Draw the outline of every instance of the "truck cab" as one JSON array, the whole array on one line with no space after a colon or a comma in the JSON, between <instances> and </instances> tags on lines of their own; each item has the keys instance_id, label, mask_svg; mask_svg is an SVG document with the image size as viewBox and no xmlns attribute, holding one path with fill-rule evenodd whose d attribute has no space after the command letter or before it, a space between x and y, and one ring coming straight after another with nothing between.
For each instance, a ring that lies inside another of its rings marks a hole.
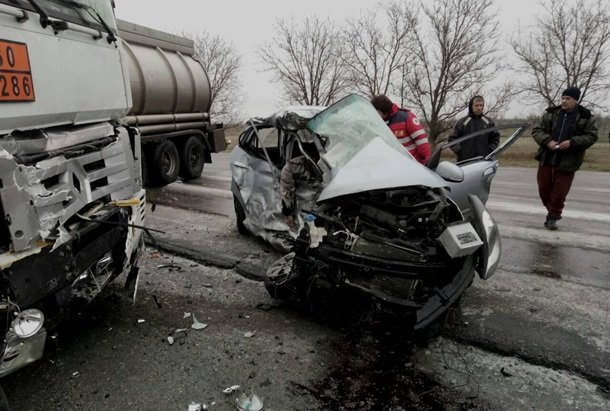
<instances>
[{"instance_id":1,"label":"truck cab","mask_svg":"<svg viewBox=\"0 0 610 411\"><path fill-rule=\"evenodd\" d=\"M119 36L112 3L108 0L0 0L0 331L0 378L42 357L46 337L45 320L60 309L77 302L88 303L114 278L124 273L137 276L137 262L143 243L142 228L145 211L145 192L142 187L139 130L127 127L121 121L133 105L125 51Z\"/></svg>"}]
</instances>

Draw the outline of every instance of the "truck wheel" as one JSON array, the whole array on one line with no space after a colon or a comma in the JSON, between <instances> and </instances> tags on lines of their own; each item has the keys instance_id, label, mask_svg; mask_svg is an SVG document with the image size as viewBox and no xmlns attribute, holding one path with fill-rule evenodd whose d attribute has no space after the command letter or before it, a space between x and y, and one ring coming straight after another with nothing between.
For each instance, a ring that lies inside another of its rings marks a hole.
<instances>
[{"instance_id":1,"label":"truck wheel","mask_svg":"<svg viewBox=\"0 0 610 411\"><path fill-rule=\"evenodd\" d=\"M204 166L204 157L205 147L201 140L195 136L191 136L186 142L181 149L180 158L180 170L179 174L182 179L186 181L195 179L201 176Z\"/></svg>"},{"instance_id":2,"label":"truck wheel","mask_svg":"<svg viewBox=\"0 0 610 411\"><path fill-rule=\"evenodd\" d=\"M243 235L249 235L249 231L247 229L244 224L244 221L246 217L245 212L238 199L237 199L234 194L233 198L234 200L234 206L236 217L236 222L237 228L239 233Z\"/></svg>"},{"instance_id":3,"label":"truck wheel","mask_svg":"<svg viewBox=\"0 0 610 411\"><path fill-rule=\"evenodd\" d=\"M175 144L171 140L167 140L153 146L153 164L147 161L147 177L151 186L161 187L176 181L180 167L180 160L178 150Z\"/></svg>"}]
</instances>

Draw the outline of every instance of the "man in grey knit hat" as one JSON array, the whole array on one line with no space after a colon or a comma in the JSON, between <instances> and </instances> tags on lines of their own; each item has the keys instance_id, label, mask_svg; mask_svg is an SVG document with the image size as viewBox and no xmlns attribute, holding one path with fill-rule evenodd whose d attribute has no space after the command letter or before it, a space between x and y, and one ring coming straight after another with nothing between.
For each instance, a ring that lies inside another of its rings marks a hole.
<instances>
[{"instance_id":1,"label":"man in grey knit hat","mask_svg":"<svg viewBox=\"0 0 610 411\"><path fill-rule=\"evenodd\" d=\"M558 221L561 217L567 195L571 187L575 173L581 167L584 157L585 151L597 141L598 136L597 126L590 110L579 104L581 93L579 88L571 86L565 89L562 94L560 105L548 108L544 113L539 124L533 128L532 135L539 147L535 157L539 162L537 177L540 198L547 211L547 215L544 225L548 230L556 230Z\"/></svg>"}]
</instances>

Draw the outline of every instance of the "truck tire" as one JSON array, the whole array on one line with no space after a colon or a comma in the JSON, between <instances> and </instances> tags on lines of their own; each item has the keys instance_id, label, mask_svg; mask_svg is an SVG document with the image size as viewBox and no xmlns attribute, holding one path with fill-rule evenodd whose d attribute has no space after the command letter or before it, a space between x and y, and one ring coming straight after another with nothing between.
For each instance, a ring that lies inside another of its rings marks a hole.
<instances>
[{"instance_id":1,"label":"truck tire","mask_svg":"<svg viewBox=\"0 0 610 411\"><path fill-rule=\"evenodd\" d=\"M205 155L205 147L202 141L198 138L192 135L181 148L180 157L180 167L179 176L186 181L192 180L200 177L204 167Z\"/></svg>"},{"instance_id":2,"label":"truck tire","mask_svg":"<svg viewBox=\"0 0 610 411\"><path fill-rule=\"evenodd\" d=\"M151 163L147 161L147 177L151 186L156 187L161 187L176 181L180 168L180 160L178 150L175 144L171 140L167 140L154 145L152 149L152 159L155 160Z\"/></svg>"},{"instance_id":3,"label":"truck tire","mask_svg":"<svg viewBox=\"0 0 610 411\"><path fill-rule=\"evenodd\" d=\"M234 194L233 198L234 200L234 206L236 217L236 225L239 233L243 235L248 235L250 234L244 224L244 221L246 217L245 212L238 199L237 199Z\"/></svg>"}]
</instances>

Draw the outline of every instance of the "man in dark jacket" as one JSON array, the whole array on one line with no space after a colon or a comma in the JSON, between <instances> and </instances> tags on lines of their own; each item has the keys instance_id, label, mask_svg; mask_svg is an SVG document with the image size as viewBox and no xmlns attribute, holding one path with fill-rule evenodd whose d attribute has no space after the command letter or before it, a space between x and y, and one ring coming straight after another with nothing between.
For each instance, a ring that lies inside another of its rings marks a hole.
<instances>
[{"instance_id":1,"label":"man in dark jacket","mask_svg":"<svg viewBox=\"0 0 610 411\"><path fill-rule=\"evenodd\" d=\"M539 124L533 128L532 135L539 147L535 157L539 162L537 177L540 198L547 209L547 216L544 226L550 230L557 230L557 222L561 217L564 204L575 174L582 164L586 149L593 145L597 139L597 126L590 110L577 103L580 98L580 90L576 87L569 87L562 92L561 105L548 108L543 115Z\"/></svg>"},{"instance_id":2,"label":"man in dark jacket","mask_svg":"<svg viewBox=\"0 0 610 411\"><path fill-rule=\"evenodd\" d=\"M454 146L450 148L456 153L458 162L472 158L487 155L497 148L500 138L500 134L496 128L493 120L483 114L484 108L484 97L476 95L470 100L468 108L469 114L456 122L453 132L449 136L448 141L452 141L469 134L487 129L489 129L489 133L484 133Z\"/></svg>"}]
</instances>

